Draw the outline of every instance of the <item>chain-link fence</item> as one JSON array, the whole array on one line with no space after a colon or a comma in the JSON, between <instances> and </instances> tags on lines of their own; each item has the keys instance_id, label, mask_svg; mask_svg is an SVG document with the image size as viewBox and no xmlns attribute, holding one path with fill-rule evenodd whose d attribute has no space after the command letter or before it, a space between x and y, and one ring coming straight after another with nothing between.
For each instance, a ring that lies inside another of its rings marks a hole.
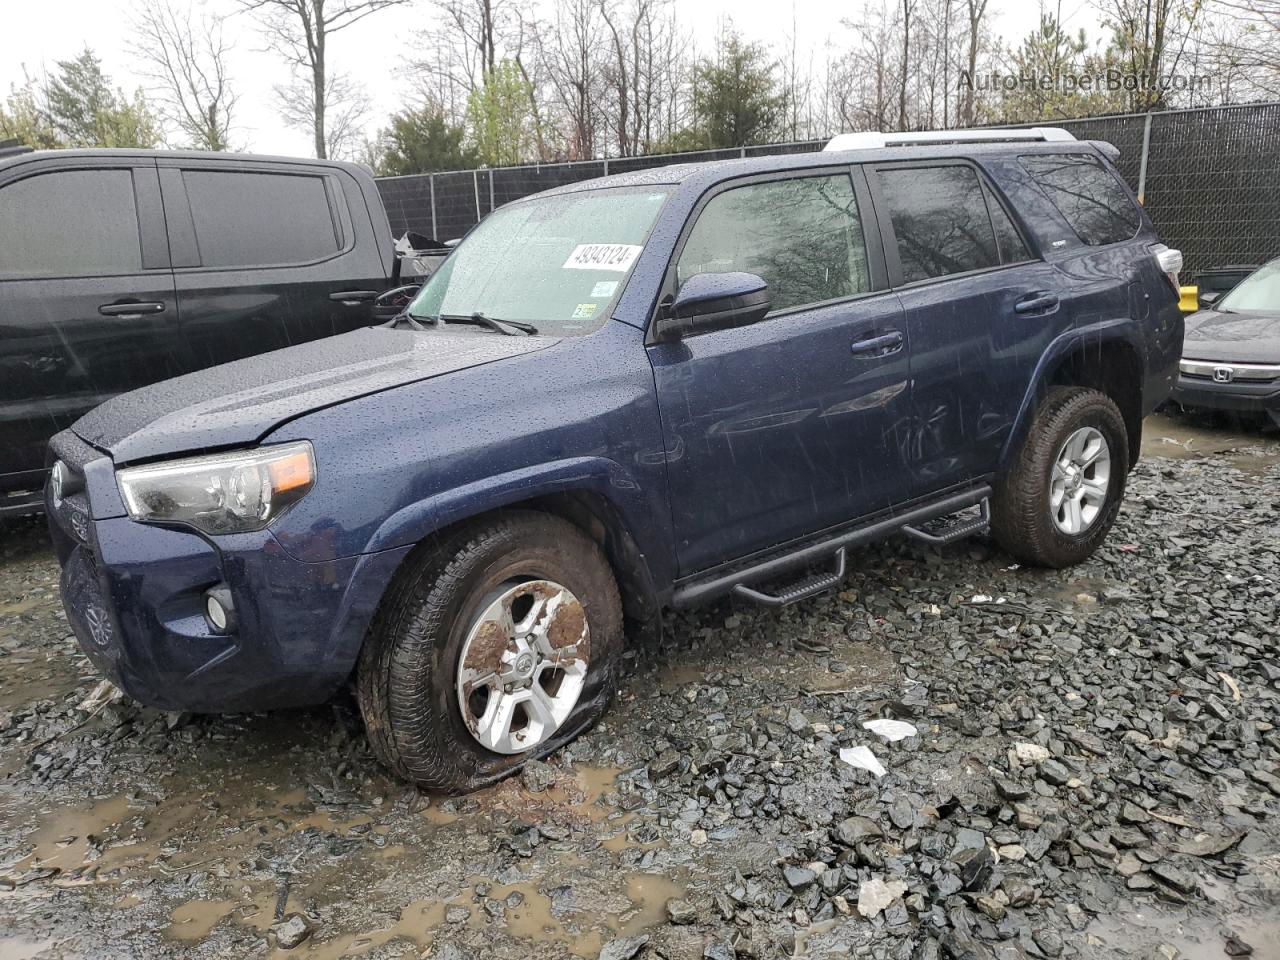
<instances>
[{"instance_id":1,"label":"chain-link fence","mask_svg":"<svg viewBox=\"0 0 1280 960\"><path fill-rule=\"evenodd\" d=\"M1083 119L1056 123L1079 138L1108 141L1120 149L1119 170L1142 199L1165 241L1183 250L1189 272L1227 264L1260 263L1280 254L1280 103ZM826 140L810 141L688 153L499 168L378 179L378 184L396 236L409 229L442 240L459 237L497 206L552 187L607 175L673 164L819 151Z\"/></svg>"}]
</instances>

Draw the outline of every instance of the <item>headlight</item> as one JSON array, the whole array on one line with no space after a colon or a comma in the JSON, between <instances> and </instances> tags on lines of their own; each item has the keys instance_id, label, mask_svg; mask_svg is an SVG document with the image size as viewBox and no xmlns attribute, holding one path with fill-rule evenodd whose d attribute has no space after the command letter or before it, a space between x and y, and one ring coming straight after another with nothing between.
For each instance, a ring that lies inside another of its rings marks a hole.
<instances>
[{"instance_id":1,"label":"headlight","mask_svg":"<svg viewBox=\"0 0 1280 960\"><path fill-rule=\"evenodd\" d=\"M134 520L186 523L208 534L240 533L261 529L303 497L314 486L315 466L311 443L304 441L246 451L197 457L121 470L116 477L128 513Z\"/></svg>"}]
</instances>

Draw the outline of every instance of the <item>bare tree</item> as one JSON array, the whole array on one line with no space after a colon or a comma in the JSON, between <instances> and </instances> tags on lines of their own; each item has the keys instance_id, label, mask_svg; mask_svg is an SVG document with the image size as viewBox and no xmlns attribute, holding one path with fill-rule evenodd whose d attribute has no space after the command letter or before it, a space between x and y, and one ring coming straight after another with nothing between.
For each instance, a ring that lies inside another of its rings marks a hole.
<instances>
[{"instance_id":1,"label":"bare tree","mask_svg":"<svg viewBox=\"0 0 1280 960\"><path fill-rule=\"evenodd\" d=\"M327 58L329 41L332 36L375 13L402 4L408 0L237 0L242 9L256 15L265 31L272 49L281 55L299 75L296 82L283 97L287 114L307 101L297 95L300 85L310 88L310 124L317 158L327 158L330 139L326 132L328 96L333 87Z\"/></svg>"},{"instance_id":2,"label":"bare tree","mask_svg":"<svg viewBox=\"0 0 1280 960\"><path fill-rule=\"evenodd\" d=\"M1215 26L1210 32L1208 41L1212 48L1215 77L1219 84L1226 83L1229 95L1266 100L1280 95L1280 0L1219 0L1212 9Z\"/></svg>"},{"instance_id":3,"label":"bare tree","mask_svg":"<svg viewBox=\"0 0 1280 960\"><path fill-rule=\"evenodd\" d=\"M898 130L904 131L908 128L907 111L907 104L910 64L912 15L915 9L916 0L901 0L902 18L901 23L902 49L900 75L900 87L898 121Z\"/></svg>"},{"instance_id":4,"label":"bare tree","mask_svg":"<svg viewBox=\"0 0 1280 960\"><path fill-rule=\"evenodd\" d=\"M1098 0L1098 7L1104 18L1115 30L1120 53L1129 73L1141 82L1130 100L1129 107L1137 112L1167 108L1167 93L1161 82L1164 77L1175 72L1196 28L1203 0Z\"/></svg>"},{"instance_id":5,"label":"bare tree","mask_svg":"<svg viewBox=\"0 0 1280 960\"><path fill-rule=\"evenodd\" d=\"M794 141L811 134L812 119L811 100L813 78L812 57L807 65L800 62L798 46L798 25L795 4L793 0L790 32L783 39L784 55L780 60L782 76L782 86L787 98L787 136Z\"/></svg>"},{"instance_id":6,"label":"bare tree","mask_svg":"<svg viewBox=\"0 0 1280 960\"><path fill-rule=\"evenodd\" d=\"M237 98L229 81L227 62L228 47L224 37L221 19L204 15L193 21L187 11L177 11L169 0L138 0L132 16L133 53L142 63L150 97L167 127L177 129L196 149L218 151L230 150L230 128Z\"/></svg>"},{"instance_id":7,"label":"bare tree","mask_svg":"<svg viewBox=\"0 0 1280 960\"><path fill-rule=\"evenodd\" d=\"M968 31L966 52L967 56L967 75L969 82L964 86L959 118L963 126L972 126L976 121L975 98L976 76L982 27L987 8L988 0L965 0L967 7Z\"/></svg>"},{"instance_id":8,"label":"bare tree","mask_svg":"<svg viewBox=\"0 0 1280 960\"><path fill-rule=\"evenodd\" d=\"M325 125L324 130L324 152L316 154L323 158L342 159L354 159L361 155L363 148L363 130L370 113L371 101L362 86L345 74L331 72L327 75L324 96ZM312 86L303 78L297 78L290 84L276 88L282 117L287 125L303 131L311 131L315 115L315 106Z\"/></svg>"},{"instance_id":9,"label":"bare tree","mask_svg":"<svg viewBox=\"0 0 1280 960\"><path fill-rule=\"evenodd\" d=\"M674 0L598 0L600 12L608 34L609 59L605 71L608 123L612 129L615 148L620 155L629 156L648 152L656 142L666 139L674 130L667 117L680 94L680 85L688 68L688 43L676 24Z\"/></svg>"},{"instance_id":10,"label":"bare tree","mask_svg":"<svg viewBox=\"0 0 1280 960\"><path fill-rule=\"evenodd\" d=\"M600 101L603 91L603 68L600 53L603 46L602 21L596 0L566 0L556 5L554 28L545 47L552 87L565 117L568 159L585 159L593 157L597 148L598 128L602 113Z\"/></svg>"}]
</instances>

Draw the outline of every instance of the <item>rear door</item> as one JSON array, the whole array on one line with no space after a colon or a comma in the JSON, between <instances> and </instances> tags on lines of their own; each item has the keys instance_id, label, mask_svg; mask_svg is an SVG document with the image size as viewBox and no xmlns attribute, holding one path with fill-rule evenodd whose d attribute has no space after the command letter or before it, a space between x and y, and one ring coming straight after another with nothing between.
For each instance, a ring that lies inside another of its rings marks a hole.
<instances>
[{"instance_id":1,"label":"rear door","mask_svg":"<svg viewBox=\"0 0 1280 960\"><path fill-rule=\"evenodd\" d=\"M1060 301L1057 271L1034 255L1015 216L981 169L965 160L878 164L869 174L882 227L890 279L899 291L912 346L912 420L910 448L913 493L921 496L992 474L1039 360L1048 344L1071 325L1070 310Z\"/></svg>"},{"instance_id":2,"label":"rear door","mask_svg":"<svg viewBox=\"0 0 1280 960\"><path fill-rule=\"evenodd\" d=\"M338 167L205 160L161 159L159 165L182 323L196 365L204 367L356 329L373 322L373 298L386 287L382 238L376 238L356 180Z\"/></svg>"},{"instance_id":3,"label":"rear door","mask_svg":"<svg viewBox=\"0 0 1280 960\"><path fill-rule=\"evenodd\" d=\"M909 354L900 305L884 280L882 257L861 172L846 169L796 172L724 184L701 202L685 232L667 279L667 294L696 273L746 271L768 281L774 308L763 320L745 327L711 331L649 346L667 449L671 501L681 574L687 574L884 509L900 499L907 474L901 444L909 411Z\"/></svg>"},{"instance_id":4,"label":"rear door","mask_svg":"<svg viewBox=\"0 0 1280 960\"><path fill-rule=\"evenodd\" d=\"M0 349L0 485L9 488L41 480L46 440L90 409L113 395L189 370L190 360L178 331L174 281L169 262L156 168L153 159L68 158L14 166L0 177Z\"/></svg>"}]
</instances>

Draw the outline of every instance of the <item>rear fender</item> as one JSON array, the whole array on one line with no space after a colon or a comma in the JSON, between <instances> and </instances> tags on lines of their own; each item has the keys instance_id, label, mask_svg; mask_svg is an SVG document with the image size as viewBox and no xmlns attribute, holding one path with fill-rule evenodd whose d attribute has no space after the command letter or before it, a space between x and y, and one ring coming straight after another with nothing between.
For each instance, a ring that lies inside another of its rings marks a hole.
<instances>
[{"instance_id":1,"label":"rear fender","mask_svg":"<svg viewBox=\"0 0 1280 960\"><path fill-rule=\"evenodd\" d=\"M1039 404L1052 388L1054 373L1065 359L1080 350L1098 350L1110 344L1122 343L1134 350L1141 362L1145 363L1146 347L1138 323L1130 318L1124 317L1094 323L1065 331L1051 342L1041 357L1019 408L1014 428L1007 439L1000 458L999 473L1004 474L1016 456L1029 432Z\"/></svg>"}]
</instances>

